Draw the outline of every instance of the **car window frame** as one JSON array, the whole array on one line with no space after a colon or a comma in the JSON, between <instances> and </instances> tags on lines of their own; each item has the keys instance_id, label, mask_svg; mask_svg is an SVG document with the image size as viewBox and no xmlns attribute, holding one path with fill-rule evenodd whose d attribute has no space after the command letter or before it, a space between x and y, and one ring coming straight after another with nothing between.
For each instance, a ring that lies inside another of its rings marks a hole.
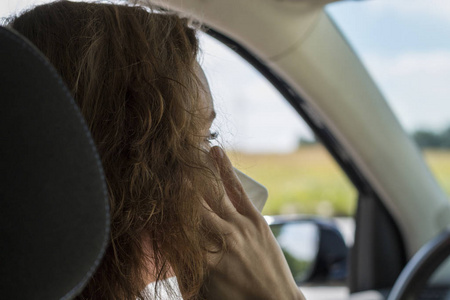
<instances>
[{"instance_id":1,"label":"car window frame","mask_svg":"<svg viewBox=\"0 0 450 300\"><path fill-rule=\"evenodd\" d=\"M321 122L314 117L307 101L293 89L289 85L286 81L269 68L265 63L254 54L239 43L226 35L204 24L203 31L208 35L235 52L252 66L273 85L273 86L296 111L335 160L356 189L358 197L357 202L357 209L355 213L355 243L350 253L349 279L347 283L350 293L368 290L378 290L383 292L393 286L398 275L406 264L406 255L405 244L396 221L375 190L356 165L345 153L344 149L336 136ZM384 261L397 262L392 271L381 267ZM377 218L371 218L367 219L367 215L372 213L384 222L381 227L377 222ZM367 245L374 245L373 251L367 251ZM386 261L386 255L390 256Z\"/></svg>"}]
</instances>

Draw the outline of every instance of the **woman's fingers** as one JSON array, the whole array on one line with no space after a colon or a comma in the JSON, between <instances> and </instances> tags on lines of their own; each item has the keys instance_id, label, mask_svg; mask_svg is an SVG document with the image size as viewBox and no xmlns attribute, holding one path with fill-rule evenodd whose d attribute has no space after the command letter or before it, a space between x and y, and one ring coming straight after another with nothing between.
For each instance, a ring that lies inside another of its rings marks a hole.
<instances>
[{"instance_id":1,"label":"woman's fingers","mask_svg":"<svg viewBox=\"0 0 450 300\"><path fill-rule=\"evenodd\" d=\"M227 195L230 202L233 206L240 214L245 215L250 215L255 214L256 210L251 202L248 197L243 188L241 183L233 169L231 162L224 152L220 147L214 146L216 147L211 148L211 153L217 163L219 174L222 180Z\"/></svg>"},{"instance_id":2,"label":"woman's fingers","mask_svg":"<svg viewBox=\"0 0 450 300\"><path fill-rule=\"evenodd\" d=\"M221 179L219 163L214 154L214 150L211 150L209 158L211 159L209 166L215 175L218 180L210 183L214 185L213 187L205 190L205 194L203 196L205 202L211 210L213 212L222 219L227 220L232 216L238 213L236 209L229 199L226 189Z\"/></svg>"},{"instance_id":3,"label":"woman's fingers","mask_svg":"<svg viewBox=\"0 0 450 300\"><path fill-rule=\"evenodd\" d=\"M202 215L204 222L205 220L207 224L220 224L224 221L223 220L211 207L206 200L202 198L201 201L203 205Z\"/></svg>"}]
</instances>

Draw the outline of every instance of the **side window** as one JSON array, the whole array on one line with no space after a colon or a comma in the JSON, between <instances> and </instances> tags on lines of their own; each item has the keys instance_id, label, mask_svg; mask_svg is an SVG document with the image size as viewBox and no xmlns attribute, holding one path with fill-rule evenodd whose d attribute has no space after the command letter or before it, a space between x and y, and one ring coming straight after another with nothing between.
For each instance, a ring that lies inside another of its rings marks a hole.
<instances>
[{"instance_id":1,"label":"side window","mask_svg":"<svg viewBox=\"0 0 450 300\"><path fill-rule=\"evenodd\" d=\"M269 192L269 198L262 213L266 215L316 215L324 217L349 217L353 215L356 205L356 191L341 169L322 145L316 141L311 130L299 115L270 83L246 61L227 47L209 36L202 34L200 62L206 74L212 91L215 108L218 114L211 130L219 132L218 141L227 151L235 167L266 186Z\"/></svg>"},{"instance_id":2,"label":"side window","mask_svg":"<svg viewBox=\"0 0 450 300\"><path fill-rule=\"evenodd\" d=\"M357 198L356 190L326 149L316 140L311 130L292 107L268 81L246 61L223 44L204 34L201 38L201 51L200 62L208 79L218 116L211 129L219 133L218 143L225 148L234 166L262 184L268 189L269 197L262 212L270 226L283 252L297 284L302 285L302 292L309 298L324 297L328 299L348 299L349 291L346 285L348 250L353 244L354 236L354 222L352 217L355 213ZM334 260L331 264L325 263L328 259L317 253L328 253L328 249L324 251L325 245L333 245ZM323 221L334 223L334 225L323 225ZM310 219L317 217L322 220L317 222ZM343 235L345 242L340 235L335 236L338 231ZM326 289L319 287L329 285Z\"/></svg>"}]
</instances>

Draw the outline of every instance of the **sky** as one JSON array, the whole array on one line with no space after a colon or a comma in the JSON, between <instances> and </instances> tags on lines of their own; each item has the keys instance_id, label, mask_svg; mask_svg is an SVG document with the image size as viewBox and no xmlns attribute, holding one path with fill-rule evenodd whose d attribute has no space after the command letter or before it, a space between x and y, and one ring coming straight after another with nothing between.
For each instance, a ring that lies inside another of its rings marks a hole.
<instances>
[{"instance_id":1,"label":"sky","mask_svg":"<svg viewBox=\"0 0 450 300\"><path fill-rule=\"evenodd\" d=\"M346 1L334 3L327 6L326 10L352 46L372 76L405 129L410 132L419 129L441 130L450 125L450 0L368 0L366 1ZM312 138L311 132L299 117L272 87L251 67L230 50L219 44L210 38L201 37L202 53L200 60L210 82L216 108L220 116L213 126L219 129L221 143L229 148L250 152L288 152L297 148L299 138ZM18 0L2 0L0 4L0 18L19 11L33 3L48 1Z\"/></svg>"},{"instance_id":2,"label":"sky","mask_svg":"<svg viewBox=\"0 0 450 300\"><path fill-rule=\"evenodd\" d=\"M421 128L427 128L431 130L442 130L450 125L450 1L442 0L398 0L394 1L378 0L368 1L335 3L327 7L327 12L331 15L367 68L406 130L411 131Z\"/></svg>"},{"instance_id":3,"label":"sky","mask_svg":"<svg viewBox=\"0 0 450 300\"><path fill-rule=\"evenodd\" d=\"M374 0L370 1L347 1L337 2L327 6L326 10L347 39L370 73L404 128L410 133L420 129L439 131L450 126L450 17L450 1L446 0ZM217 105L224 103L232 105L225 106L223 115L230 116L225 121L219 120L230 127L219 126L225 135L224 140L230 142L232 147L251 152L291 151L297 147L299 137L312 138L312 133L289 106L280 106L281 99L277 92L272 90L258 74L254 74L229 50L207 39L204 43L204 68L210 80ZM235 87L229 92L229 86ZM251 105L259 103L264 105Z\"/></svg>"},{"instance_id":4,"label":"sky","mask_svg":"<svg viewBox=\"0 0 450 300\"><path fill-rule=\"evenodd\" d=\"M288 152L297 148L299 138L304 137L309 139L313 138L311 130L271 84L250 65L227 47L217 42L212 38L204 34L200 38L202 51L200 55L200 63L205 72L209 82L213 97L217 118L213 125L213 131L219 131L220 144L229 149L250 152Z\"/></svg>"}]
</instances>

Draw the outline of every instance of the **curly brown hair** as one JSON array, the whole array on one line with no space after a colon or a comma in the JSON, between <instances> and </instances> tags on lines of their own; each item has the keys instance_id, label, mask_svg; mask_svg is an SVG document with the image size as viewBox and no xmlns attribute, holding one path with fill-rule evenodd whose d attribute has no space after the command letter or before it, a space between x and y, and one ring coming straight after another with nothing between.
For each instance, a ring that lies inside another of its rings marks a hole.
<instances>
[{"instance_id":1,"label":"curly brown hair","mask_svg":"<svg viewBox=\"0 0 450 300\"><path fill-rule=\"evenodd\" d=\"M198 42L195 30L190 27L187 20L172 14L151 11L143 7L109 4L60 1L36 7L11 20L9 25L36 45L56 68L72 92L87 122L101 157L107 180L111 210L111 230L110 243L102 263L78 299L129 299L144 298L143 290L147 283L144 279L149 273L158 281L175 273L183 296L187 299L201 298L201 289L206 276L206 254L211 237L223 248L224 244L218 229L204 228L201 217L202 195L215 195L214 185L203 184L218 177L209 168L205 153L199 146L204 138L200 133L205 121L198 108L199 98L203 88L196 71L197 65Z\"/></svg>"}]
</instances>

